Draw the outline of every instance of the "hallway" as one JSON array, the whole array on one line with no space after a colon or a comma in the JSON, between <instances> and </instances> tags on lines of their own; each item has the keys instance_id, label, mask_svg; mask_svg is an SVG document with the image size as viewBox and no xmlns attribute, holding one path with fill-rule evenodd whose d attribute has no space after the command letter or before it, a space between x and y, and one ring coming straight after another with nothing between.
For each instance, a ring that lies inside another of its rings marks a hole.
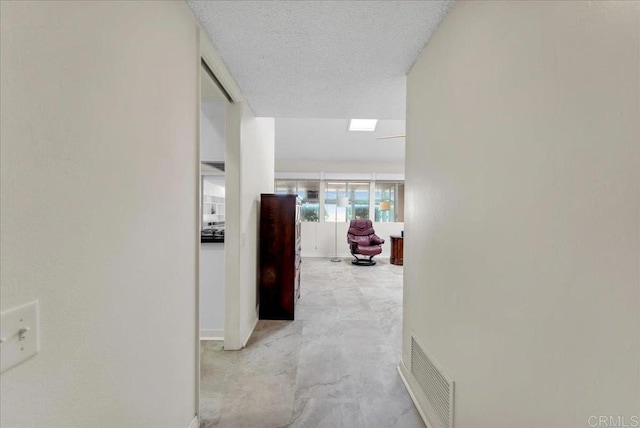
<instances>
[{"instance_id":1,"label":"hallway","mask_svg":"<svg viewBox=\"0 0 640 428\"><path fill-rule=\"evenodd\" d=\"M407 428L424 426L396 370L401 352L403 267L390 265L387 259L380 259L375 267L354 267L347 258L337 264L321 258L304 258L302 265L301 296L296 311L296 321L260 321L246 348L237 352L222 351L220 342L202 342L201 359L201 427L366 427L376 428L399 427Z\"/></svg>"}]
</instances>

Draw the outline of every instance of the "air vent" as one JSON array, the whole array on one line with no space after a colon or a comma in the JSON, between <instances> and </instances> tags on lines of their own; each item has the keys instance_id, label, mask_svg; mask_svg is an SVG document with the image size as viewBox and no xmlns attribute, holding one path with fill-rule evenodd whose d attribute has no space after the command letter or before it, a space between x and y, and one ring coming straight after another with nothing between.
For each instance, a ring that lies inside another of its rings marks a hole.
<instances>
[{"instance_id":1,"label":"air vent","mask_svg":"<svg viewBox=\"0 0 640 428\"><path fill-rule=\"evenodd\" d=\"M426 409L427 416L432 423L439 428L453 428L454 383L450 377L437 365L433 359L428 356L422 347L421 348L413 336L411 339L411 373L419 386L425 397L428 405Z\"/></svg>"}]
</instances>

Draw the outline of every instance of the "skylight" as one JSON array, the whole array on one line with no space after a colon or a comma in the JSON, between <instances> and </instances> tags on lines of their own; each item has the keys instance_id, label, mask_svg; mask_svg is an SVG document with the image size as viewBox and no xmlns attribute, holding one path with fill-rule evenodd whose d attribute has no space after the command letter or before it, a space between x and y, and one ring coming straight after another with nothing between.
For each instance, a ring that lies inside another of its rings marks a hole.
<instances>
[{"instance_id":1,"label":"skylight","mask_svg":"<svg viewBox=\"0 0 640 428\"><path fill-rule=\"evenodd\" d=\"M351 119L349 123L349 131L366 131L371 132L375 130L377 123L378 119Z\"/></svg>"}]
</instances>

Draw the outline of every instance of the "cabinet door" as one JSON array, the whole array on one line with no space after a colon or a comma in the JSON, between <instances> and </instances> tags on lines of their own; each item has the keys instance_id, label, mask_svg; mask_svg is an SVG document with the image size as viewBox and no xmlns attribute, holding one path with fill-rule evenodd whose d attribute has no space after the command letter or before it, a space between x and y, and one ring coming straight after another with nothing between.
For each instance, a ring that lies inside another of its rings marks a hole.
<instances>
[{"instance_id":1,"label":"cabinet door","mask_svg":"<svg viewBox=\"0 0 640 428\"><path fill-rule=\"evenodd\" d=\"M262 194L260 216L260 319L294 319L295 302L298 295L297 289L299 282L299 229L295 219L300 217L295 195L280 195Z\"/></svg>"}]
</instances>

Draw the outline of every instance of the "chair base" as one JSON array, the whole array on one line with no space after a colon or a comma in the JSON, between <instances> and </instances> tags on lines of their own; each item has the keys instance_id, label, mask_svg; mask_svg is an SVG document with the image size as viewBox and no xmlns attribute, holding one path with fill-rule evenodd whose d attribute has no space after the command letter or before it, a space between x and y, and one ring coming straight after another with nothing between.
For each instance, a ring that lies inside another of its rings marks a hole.
<instances>
[{"instance_id":1,"label":"chair base","mask_svg":"<svg viewBox=\"0 0 640 428\"><path fill-rule=\"evenodd\" d=\"M376 264L376 261L371 258L369 259L365 259L355 258L352 262L353 265L364 266L372 266Z\"/></svg>"}]
</instances>

